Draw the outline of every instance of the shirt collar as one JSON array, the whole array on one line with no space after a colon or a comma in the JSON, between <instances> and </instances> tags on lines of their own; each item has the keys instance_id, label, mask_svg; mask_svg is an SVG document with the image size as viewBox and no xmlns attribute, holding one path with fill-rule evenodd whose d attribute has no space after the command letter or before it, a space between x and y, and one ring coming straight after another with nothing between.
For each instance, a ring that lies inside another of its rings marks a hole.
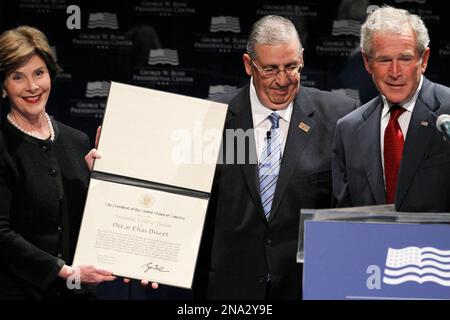
<instances>
[{"instance_id":1,"label":"shirt collar","mask_svg":"<svg viewBox=\"0 0 450 320\"><path fill-rule=\"evenodd\" d=\"M423 84L423 76L421 76L420 82L418 88L417 88L415 93L412 97L412 98L405 102L401 104L400 105L409 112L413 112L419 94ZM389 103L384 95L382 95L383 105L382 118L386 117L389 113L389 109L393 104Z\"/></svg>"},{"instance_id":2,"label":"shirt collar","mask_svg":"<svg viewBox=\"0 0 450 320\"><path fill-rule=\"evenodd\" d=\"M253 76L250 81L250 98L253 122L255 128L259 126L272 112L276 112L284 121L289 122L290 120L293 108L293 100L285 109L273 111L262 104L257 95L256 90L253 83Z\"/></svg>"}]
</instances>

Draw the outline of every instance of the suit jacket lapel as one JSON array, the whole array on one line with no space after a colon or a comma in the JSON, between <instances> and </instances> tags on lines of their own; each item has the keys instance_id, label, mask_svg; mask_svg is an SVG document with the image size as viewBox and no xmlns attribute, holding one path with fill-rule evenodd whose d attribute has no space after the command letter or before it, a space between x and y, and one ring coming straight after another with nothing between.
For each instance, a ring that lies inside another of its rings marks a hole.
<instances>
[{"instance_id":1,"label":"suit jacket lapel","mask_svg":"<svg viewBox=\"0 0 450 320\"><path fill-rule=\"evenodd\" d=\"M381 158L380 133L380 126L382 105L381 98L376 100L375 100L363 114L363 124L359 127L357 131L361 153L363 159L366 175L376 203L381 204L386 203L386 195L383 177L384 175L382 167Z\"/></svg>"},{"instance_id":2,"label":"suit jacket lapel","mask_svg":"<svg viewBox=\"0 0 450 320\"><path fill-rule=\"evenodd\" d=\"M276 189L272 205L271 213L269 219L270 222L276 215L281 201L293 172L303 151L304 151L311 135L315 129L315 123L311 117L314 111L306 90L300 88L300 92L294 102L293 110L292 114L286 143L277 183ZM299 128L300 122L309 127L307 132Z\"/></svg>"},{"instance_id":3,"label":"suit jacket lapel","mask_svg":"<svg viewBox=\"0 0 450 320\"><path fill-rule=\"evenodd\" d=\"M252 151L256 156L256 145L253 131L246 131L254 128L249 95L249 87L247 84L234 100L230 104L229 110L235 115L228 128L236 130L241 129L245 132L248 132L248 141L247 148L245 149L246 155L245 154L246 159L245 164L239 165L242 169L245 180L251 196L259 214L264 221L266 220L260 197L259 188L259 181L257 159L255 159L255 163L249 163L248 158ZM251 150L248 148L254 148Z\"/></svg>"},{"instance_id":4,"label":"suit jacket lapel","mask_svg":"<svg viewBox=\"0 0 450 320\"><path fill-rule=\"evenodd\" d=\"M402 159L406 160L401 163L397 188L396 203L396 207L400 208L407 194L417 170L433 135L435 128L436 116L434 111L440 107L440 102L434 99L433 88L433 84L425 78L423 86L415 105L407 132Z\"/></svg>"}]
</instances>

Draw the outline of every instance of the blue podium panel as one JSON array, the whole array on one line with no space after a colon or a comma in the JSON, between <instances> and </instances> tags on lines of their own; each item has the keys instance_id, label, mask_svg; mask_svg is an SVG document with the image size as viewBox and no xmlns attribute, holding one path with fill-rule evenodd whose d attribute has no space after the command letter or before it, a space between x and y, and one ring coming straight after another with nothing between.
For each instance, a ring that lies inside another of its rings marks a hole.
<instances>
[{"instance_id":1,"label":"blue podium panel","mask_svg":"<svg viewBox=\"0 0 450 320\"><path fill-rule=\"evenodd\" d=\"M360 223L351 222L305 221L303 300L318 299L450 299L450 226L439 224Z\"/></svg>"}]
</instances>

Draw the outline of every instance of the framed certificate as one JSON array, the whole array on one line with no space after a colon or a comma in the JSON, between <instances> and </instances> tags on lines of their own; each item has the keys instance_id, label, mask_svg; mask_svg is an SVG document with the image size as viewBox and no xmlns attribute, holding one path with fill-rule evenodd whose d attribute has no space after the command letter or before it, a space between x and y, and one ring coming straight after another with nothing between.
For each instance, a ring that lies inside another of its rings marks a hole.
<instances>
[{"instance_id":1,"label":"framed certificate","mask_svg":"<svg viewBox=\"0 0 450 320\"><path fill-rule=\"evenodd\" d=\"M127 85L113 82L110 89L98 150L103 157L95 161L74 260L74 266L88 264L112 270L115 275L138 279L144 279L164 284L186 288L191 288L196 261L221 141L227 106L222 104L195 98Z\"/></svg>"}]
</instances>

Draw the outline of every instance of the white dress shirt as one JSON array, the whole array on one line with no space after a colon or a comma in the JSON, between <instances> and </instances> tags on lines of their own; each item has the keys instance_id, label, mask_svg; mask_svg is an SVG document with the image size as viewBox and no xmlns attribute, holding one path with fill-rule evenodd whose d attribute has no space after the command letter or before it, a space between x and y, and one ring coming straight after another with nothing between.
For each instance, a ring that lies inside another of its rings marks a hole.
<instances>
[{"instance_id":1,"label":"white dress shirt","mask_svg":"<svg viewBox=\"0 0 450 320\"><path fill-rule=\"evenodd\" d=\"M404 138L406 141L406 136L411 118L418 96L423 84L423 76L422 76L418 87L415 93L412 98L408 101L400 104L406 111L401 114L398 120ZM382 95L383 107L381 116L380 133L381 158L383 170L384 173L384 137L385 131L389 121L390 117L389 109L393 104L389 103L384 95Z\"/></svg>"},{"instance_id":2,"label":"white dress shirt","mask_svg":"<svg viewBox=\"0 0 450 320\"><path fill-rule=\"evenodd\" d=\"M257 95L256 90L253 84L253 77L250 82L250 97L252 116L253 121L257 155L259 161L264 148L266 144L267 132L270 131L272 125L268 117L272 112L276 112L280 117L279 124L281 143L281 151L283 156L290 122L293 108L293 101L285 109L274 111L264 106L260 101Z\"/></svg>"}]
</instances>

